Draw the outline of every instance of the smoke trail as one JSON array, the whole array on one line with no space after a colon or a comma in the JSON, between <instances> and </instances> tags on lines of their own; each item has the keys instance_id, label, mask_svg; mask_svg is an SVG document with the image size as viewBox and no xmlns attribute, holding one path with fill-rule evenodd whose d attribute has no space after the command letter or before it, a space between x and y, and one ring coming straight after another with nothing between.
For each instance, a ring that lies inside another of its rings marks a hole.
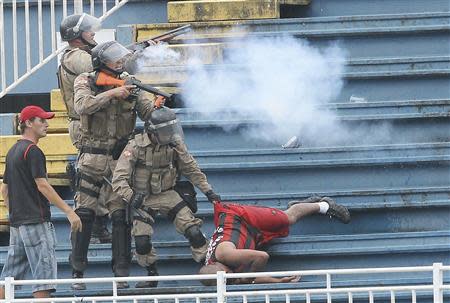
<instances>
[{"instance_id":1,"label":"smoke trail","mask_svg":"<svg viewBox=\"0 0 450 303\"><path fill-rule=\"evenodd\" d=\"M323 50L314 49L305 41L284 36L277 38L250 39L246 41L238 48L228 50L226 64L217 69L208 69L202 64L191 64L189 79L182 86L183 96L190 107L218 120L223 119L249 119L261 121L248 131L248 135L254 138L266 140L278 144L283 143L294 135L300 136L302 142L310 142L314 145L327 145L335 141L333 134L341 128L334 112L325 109L324 105L335 100L343 85L341 75L344 69L345 58L342 50L335 45Z\"/></svg>"}]
</instances>

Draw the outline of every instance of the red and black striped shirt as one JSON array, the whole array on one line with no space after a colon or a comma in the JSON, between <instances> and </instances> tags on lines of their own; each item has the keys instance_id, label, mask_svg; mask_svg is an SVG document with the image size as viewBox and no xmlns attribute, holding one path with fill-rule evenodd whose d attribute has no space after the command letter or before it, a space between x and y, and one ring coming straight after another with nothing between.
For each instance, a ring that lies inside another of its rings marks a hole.
<instances>
[{"instance_id":1,"label":"red and black striped shirt","mask_svg":"<svg viewBox=\"0 0 450 303\"><path fill-rule=\"evenodd\" d=\"M259 230L249 224L245 219L245 208L241 205L229 203L216 203L214 207L214 221L216 229L211 238L209 245L205 264L212 264L216 262L215 251L217 247L221 242L228 241L233 243L237 249L256 249L258 246L259 239L261 235Z\"/></svg>"}]
</instances>

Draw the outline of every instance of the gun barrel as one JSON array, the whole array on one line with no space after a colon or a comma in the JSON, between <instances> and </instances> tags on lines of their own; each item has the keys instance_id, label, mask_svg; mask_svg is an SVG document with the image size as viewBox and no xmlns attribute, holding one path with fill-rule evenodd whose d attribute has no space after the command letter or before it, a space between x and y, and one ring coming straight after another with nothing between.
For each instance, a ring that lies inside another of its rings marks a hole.
<instances>
[{"instance_id":1,"label":"gun barrel","mask_svg":"<svg viewBox=\"0 0 450 303\"><path fill-rule=\"evenodd\" d=\"M192 25L188 24L169 31L153 37L149 39L139 42L128 45L126 48L133 52L135 52L146 48L150 46L151 42L149 41L160 41L165 42L169 41L175 37L182 34L189 32L191 30L191 26Z\"/></svg>"},{"instance_id":2,"label":"gun barrel","mask_svg":"<svg viewBox=\"0 0 450 303\"><path fill-rule=\"evenodd\" d=\"M144 84L140 82L133 82L132 84L141 89L154 94L162 96L166 98L170 98L171 96L171 94L166 93L150 85Z\"/></svg>"},{"instance_id":3,"label":"gun barrel","mask_svg":"<svg viewBox=\"0 0 450 303\"><path fill-rule=\"evenodd\" d=\"M191 29L191 25L189 24L182 26L175 29L171 30L159 35L155 36L148 40L162 40L160 39L166 37L170 37L172 38L185 33L189 32Z\"/></svg>"}]
</instances>

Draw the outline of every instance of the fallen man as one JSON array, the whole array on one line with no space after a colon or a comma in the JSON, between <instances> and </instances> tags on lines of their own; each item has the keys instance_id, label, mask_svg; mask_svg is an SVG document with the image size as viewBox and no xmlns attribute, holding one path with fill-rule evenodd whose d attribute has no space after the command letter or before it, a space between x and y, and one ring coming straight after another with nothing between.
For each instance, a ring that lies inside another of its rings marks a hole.
<instances>
[{"instance_id":1,"label":"fallen man","mask_svg":"<svg viewBox=\"0 0 450 303\"><path fill-rule=\"evenodd\" d=\"M288 209L284 211L275 208L244 205L233 203L226 203L218 201L214 202L214 222L216 229L211 238L204 266L200 270L199 274L213 274L220 270L228 273L253 272L263 271L269 258L269 253L259 250L273 239L289 236L289 226L294 224L304 217L318 213L333 217L346 224L350 222L350 213L346 207L338 204L330 198L312 197L302 201L291 201L288 205ZM284 278L262 277L248 279L241 279L227 280L231 284L297 282L300 277L293 276ZM215 285L216 280L201 280L204 285Z\"/></svg>"}]
</instances>

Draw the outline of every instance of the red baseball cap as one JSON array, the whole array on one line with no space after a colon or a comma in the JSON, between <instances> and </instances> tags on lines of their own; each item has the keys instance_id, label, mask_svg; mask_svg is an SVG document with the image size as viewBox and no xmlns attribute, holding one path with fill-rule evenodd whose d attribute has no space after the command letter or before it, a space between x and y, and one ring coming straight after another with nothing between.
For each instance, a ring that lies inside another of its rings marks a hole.
<instances>
[{"instance_id":1,"label":"red baseball cap","mask_svg":"<svg viewBox=\"0 0 450 303\"><path fill-rule=\"evenodd\" d=\"M23 122L32 118L37 117L44 119L51 119L54 117L55 113L51 112L47 112L42 109L41 107L32 105L31 106L27 106L23 108L20 114L20 122Z\"/></svg>"}]
</instances>

